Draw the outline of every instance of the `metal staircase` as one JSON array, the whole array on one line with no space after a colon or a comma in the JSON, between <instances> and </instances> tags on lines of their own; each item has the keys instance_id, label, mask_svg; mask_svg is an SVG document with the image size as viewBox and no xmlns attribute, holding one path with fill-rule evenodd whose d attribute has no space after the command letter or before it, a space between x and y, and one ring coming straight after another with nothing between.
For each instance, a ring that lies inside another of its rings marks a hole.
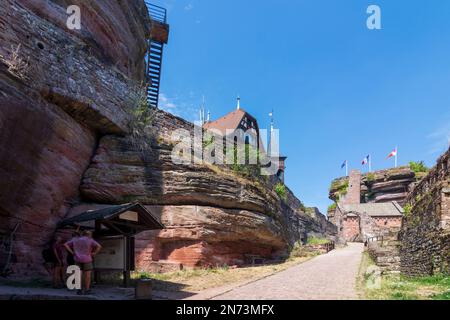
<instances>
[{"instance_id":1,"label":"metal staircase","mask_svg":"<svg viewBox=\"0 0 450 320\"><path fill-rule=\"evenodd\" d=\"M162 66L164 43L152 37L148 41L148 48L146 60L147 84L147 100L150 106L156 108L158 107L160 88ZM166 9L152 4L147 1L145 1L150 16L152 20L153 24L158 24L167 25L167 13Z\"/></svg>"}]
</instances>

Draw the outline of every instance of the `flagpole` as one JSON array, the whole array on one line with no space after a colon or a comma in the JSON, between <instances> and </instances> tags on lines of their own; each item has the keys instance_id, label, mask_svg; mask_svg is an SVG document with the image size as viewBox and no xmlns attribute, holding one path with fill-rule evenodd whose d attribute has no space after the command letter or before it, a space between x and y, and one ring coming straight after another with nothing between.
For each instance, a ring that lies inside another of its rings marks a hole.
<instances>
[{"instance_id":1,"label":"flagpole","mask_svg":"<svg viewBox=\"0 0 450 320\"><path fill-rule=\"evenodd\" d=\"M371 172L371 156L369 153L369 172Z\"/></svg>"},{"instance_id":2,"label":"flagpole","mask_svg":"<svg viewBox=\"0 0 450 320\"><path fill-rule=\"evenodd\" d=\"M348 176L348 162L346 159L346 176Z\"/></svg>"},{"instance_id":3,"label":"flagpole","mask_svg":"<svg viewBox=\"0 0 450 320\"><path fill-rule=\"evenodd\" d=\"M397 157L398 155L398 147L396 146L395 152L396 150L395 155L395 166L397 169L398 161Z\"/></svg>"}]
</instances>

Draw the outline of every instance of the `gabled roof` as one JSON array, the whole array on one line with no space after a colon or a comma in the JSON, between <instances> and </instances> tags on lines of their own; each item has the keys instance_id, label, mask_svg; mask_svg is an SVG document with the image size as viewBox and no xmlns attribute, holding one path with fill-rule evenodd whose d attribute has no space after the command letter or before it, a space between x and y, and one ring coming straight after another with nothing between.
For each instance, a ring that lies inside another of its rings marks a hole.
<instances>
[{"instance_id":1,"label":"gabled roof","mask_svg":"<svg viewBox=\"0 0 450 320\"><path fill-rule=\"evenodd\" d=\"M241 109L237 109L214 121L207 122L202 126L206 129L216 129L220 131L222 135L226 135L226 130L234 130L238 128L240 123L244 116L248 116L254 118L245 111L246 110Z\"/></svg>"},{"instance_id":2,"label":"gabled roof","mask_svg":"<svg viewBox=\"0 0 450 320\"><path fill-rule=\"evenodd\" d=\"M392 217L399 216L399 217L403 216L403 208L395 201L384 203L372 203L350 204L338 204L344 213L350 214L365 213L373 217L385 217L387 216Z\"/></svg>"},{"instance_id":3,"label":"gabled roof","mask_svg":"<svg viewBox=\"0 0 450 320\"><path fill-rule=\"evenodd\" d=\"M80 225L89 222L91 223L96 221L101 223L112 224L119 224L124 225L135 232L146 230L164 229L164 225L149 211L145 207L138 203L128 203L121 205L115 205L96 210L90 210L73 217L64 220L59 224L59 228L74 226ZM129 221L123 222L120 215L127 212L135 212L139 215L137 221Z\"/></svg>"}]
</instances>

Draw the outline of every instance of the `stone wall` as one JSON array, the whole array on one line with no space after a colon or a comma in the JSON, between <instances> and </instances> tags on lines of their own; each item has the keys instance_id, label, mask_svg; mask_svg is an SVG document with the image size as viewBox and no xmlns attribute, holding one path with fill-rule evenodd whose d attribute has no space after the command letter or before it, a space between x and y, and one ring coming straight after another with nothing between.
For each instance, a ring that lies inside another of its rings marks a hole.
<instances>
[{"instance_id":1,"label":"stone wall","mask_svg":"<svg viewBox=\"0 0 450 320\"><path fill-rule=\"evenodd\" d=\"M359 238L360 232L360 227L359 220L360 222L359 216L348 216L344 218L343 225L343 236L346 242L347 241L353 242L355 241Z\"/></svg>"},{"instance_id":2,"label":"stone wall","mask_svg":"<svg viewBox=\"0 0 450 320\"><path fill-rule=\"evenodd\" d=\"M383 237L376 239L367 243L367 249L369 254L373 260L381 269L383 273L398 273L400 270L400 256L399 252L401 243L398 239L398 232L384 234Z\"/></svg>"},{"instance_id":3,"label":"stone wall","mask_svg":"<svg viewBox=\"0 0 450 320\"><path fill-rule=\"evenodd\" d=\"M437 163L428 174L413 190L407 197L407 213L405 216L404 223L400 234L401 246L400 252L402 272L409 275L428 275L443 272L449 272L450 258L450 154L450 150L449 150L438 159Z\"/></svg>"},{"instance_id":4,"label":"stone wall","mask_svg":"<svg viewBox=\"0 0 450 320\"><path fill-rule=\"evenodd\" d=\"M342 198L340 202L343 204L359 204L361 201L361 172L358 170L352 170L349 175L347 192Z\"/></svg>"}]
</instances>

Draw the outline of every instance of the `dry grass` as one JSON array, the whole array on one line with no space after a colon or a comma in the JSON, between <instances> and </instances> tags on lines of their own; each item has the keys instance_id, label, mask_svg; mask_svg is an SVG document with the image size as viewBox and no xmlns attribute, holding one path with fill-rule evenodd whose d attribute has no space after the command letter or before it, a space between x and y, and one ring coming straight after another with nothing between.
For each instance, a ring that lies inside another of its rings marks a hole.
<instances>
[{"instance_id":1,"label":"dry grass","mask_svg":"<svg viewBox=\"0 0 450 320\"><path fill-rule=\"evenodd\" d=\"M206 289L224 286L225 285L245 283L250 281L254 281L284 270L295 265L300 264L312 258L310 257L298 257L279 264L268 265L233 269L227 267L208 269L191 269L181 271L162 274L139 274L134 277L144 276L143 277L154 279L153 287L155 290L168 291L179 291L181 290L195 293Z\"/></svg>"}]
</instances>

